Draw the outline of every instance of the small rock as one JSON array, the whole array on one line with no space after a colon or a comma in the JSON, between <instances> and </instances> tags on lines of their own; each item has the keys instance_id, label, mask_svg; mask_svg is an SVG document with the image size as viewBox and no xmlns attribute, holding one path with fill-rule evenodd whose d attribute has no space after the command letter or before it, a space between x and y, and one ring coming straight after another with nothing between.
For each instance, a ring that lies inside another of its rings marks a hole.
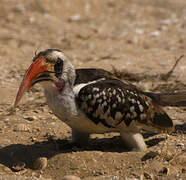
<instances>
[{"instance_id":1,"label":"small rock","mask_svg":"<svg viewBox=\"0 0 186 180\"><path fill-rule=\"evenodd\" d=\"M81 17L81 15L79 14L78 14L71 16L69 19L69 21L79 21Z\"/></svg>"},{"instance_id":2,"label":"small rock","mask_svg":"<svg viewBox=\"0 0 186 180\"><path fill-rule=\"evenodd\" d=\"M26 165L24 162L17 162L19 163L15 163L11 168L15 171L17 172L20 171L24 170Z\"/></svg>"},{"instance_id":3,"label":"small rock","mask_svg":"<svg viewBox=\"0 0 186 180\"><path fill-rule=\"evenodd\" d=\"M143 173L145 174L143 174L146 179L152 179L150 174L146 172Z\"/></svg>"},{"instance_id":4,"label":"small rock","mask_svg":"<svg viewBox=\"0 0 186 180\"><path fill-rule=\"evenodd\" d=\"M18 4L12 9L16 12L21 12L22 14L25 10L25 6L24 8L23 4Z\"/></svg>"},{"instance_id":5,"label":"small rock","mask_svg":"<svg viewBox=\"0 0 186 180\"><path fill-rule=\"evenodd\" d=\"M186 173L186 169L182 168L181 172L184 173Z\"/></svg>"},{"instance_id":6,"label":"small rock","mask_svg":"<svg viewBox=\"0 0 186 180\"><path fill-rule=\"evenodd\" d=\"M135 29L135 33L138 34L144 34L144 31L141 29Z\"/></svg>"},{"instance_id":7,"label":"small rock","mask_svg":"<svg viewBox=\"0 0 186 180\"><path fill-rule=\"evenodd\" d=\"M63 177L62 180L82 180L78 177L73 175L67 175Z\"/></svg>"},{"instance_id":8,"label":"small rock","mask_svg":"<svg viewBox=\"0 0 186 180\"><path fill-rule=\"evenodd\" d=\"M24 116L23 118L29 121L33 121L37 119L37 117L35 116Z\"/></svg>"},{"instance_id":9,"label":"small rock","mask_svg":"<svg viewBox=\"0 0 186 180\"><path fill-rule=\"evenodd\" d=\"M146 161L146 160L155 158L158 154L159 156L159 154L160 153L151 151L147 153L141 158L142 161Z\"/></svg>"},{"instance_id":10,"label":"small rock","mask_svg":"<svg viewBox=\"0 0 186 180\"><path fill-rule=\"evenodd\" d=\"M41 170L46 168L47 166L47 158L45 157L40 157L36 159L33 164L33 168L36 170Z\"/></svg>"},{"instance_id":11,"label":"small rock","mask_svg":"<svg viewBox=\"0 0 186 180\"><path fill-rule=\"evenodd\" d=\"M160 24L167 25L171 24L172 22L172 20L170 19L165 19L163 20L162 21L161 19Z\"/></svg>"},{"instance_id":12,"label":"small rock","mask_svg":"<svg viewBox=\"0 0 186 180\"><path fill-rule=\"evenodd\" d=\"M158 31L153 31L155 32L150 32L149 35L153 37L156 37L160 35L160 32Z\"/></svg>"},{"instance_id":13,"label":"small rock","mask_svg":"<svg viewBox=\"0 0 186 180\"><path fill-rule=\"evenodd\" d=\"M168 174L168 168L164 167L159 171L159 174Z\"/></svg>"},{"instance_id":14,"label":"small rock","mask_svg":"<svg viewBox=\"0 0 186 180\"><path fill-rule=\"evenodd\" d=\"M185 145L183 143L179 143L178 142L177 147L180 147L183 151L185 149Z\"/></svg>"},{"instance_id":15,"label":"small rock","mask_svg":"<svg viewBox=\"0 0 186 180\"><path fill-rule=\"evenodd\" d=\"M102 176L92 176L84 178L83 180L119 180L119 177L115 175L105 175L107 176L104 175ZM127 179L126 177L126 180L136 180L138 179L129 178Z\"/></svg>"}]
</instances>

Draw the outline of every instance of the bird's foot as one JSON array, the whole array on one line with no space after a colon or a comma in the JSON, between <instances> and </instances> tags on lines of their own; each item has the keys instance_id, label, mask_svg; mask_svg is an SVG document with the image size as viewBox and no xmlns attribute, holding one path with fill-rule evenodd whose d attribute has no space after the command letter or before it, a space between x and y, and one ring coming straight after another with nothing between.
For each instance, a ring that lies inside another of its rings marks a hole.
<instances>
[{"instance_id":1,"label":"bird's foot","mask_svg":"<svg viewBox=\"0 0 186 180\"><path fill-rule=\"evenodd\" d=\"M144 151L148 148L147 147L144 140L143 136L138 132L120 132L121 137L123 140L126 146L130 148L131 149L133 150L131 151L137 151L139 152Z\"/></svg>"}]
</instances>

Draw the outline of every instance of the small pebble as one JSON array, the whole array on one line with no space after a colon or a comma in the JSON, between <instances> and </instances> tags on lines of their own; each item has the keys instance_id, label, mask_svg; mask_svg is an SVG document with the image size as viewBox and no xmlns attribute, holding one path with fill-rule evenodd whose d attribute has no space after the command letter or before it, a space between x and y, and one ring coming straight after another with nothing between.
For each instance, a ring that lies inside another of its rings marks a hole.
<instances>
[{"instance_id":1,"label":"small pebble","mask_svg":"<svg viewBox=\"0 0 186 180\"><path fill-rule=\"evenodd\" d=\"M63 177L62 180L82 180L78 177L73 175L67 175Z\"/></svg>"},{"instance_id":2,"label":"small pebble","mask_svg":"<svg viewBox=\"0 0 186 180\"><path fill-rule=\"evenodd\" d=\"M19 163L15 163L11 168L15 171L17 172L20 171L24 170L26 165L24 162L17 162Z\"/></svg>"},{"instance_id":3,"label":"small pebble","mask_svg":"<svg viewBox=\"0 0 186 180\"><path fill-rule=\"evenodd\" d=\"M164 167L159 171L159 174L168 174L168 168Z\"/></svg>"},{"instance_id":4,"label":"small pebble","mask_svg":"<svg viewBox=\"0 0 186 180\"><path fill-rule=\"evenodd\" d=\"M156 37L160 35L160 32L158 31L153 31L155 32L150 32L149 35L153 37Z\"/></svg>"},{"instance_id":5,"label":"small pebble","mask_svg":"<svg viewBox=\"0 0 186 180\"><path fill-rule=\"evenodd\" d=\"M120 179L119 176L113 175L104 175L100 176L91 176L83 178L83 180L119 180ZM126 178L126 180L137 180L139 179L130 178Z\"/></svg>"},{"instance_id":6,"label":"small pebble","mask_svg":"<svg viewBox=\"0 0 186 180\"><path fill-rule=\"evenodd\" d=\"M146 179L152 179L150 174L146 172L143 173L145 174L143 174Z\"/></svg>"},{"instance_id":7,"label":"small pebble","mask_svg":"<svg viewBox=\"0 0 186 180\"><path fill-rule=\"evenodd\" d=\"M144 31L141 29L135 29L135 33L138 34L144 34Z\"/></svg>"},{"instance_id":8,"label":"small pebble","mask_svg":"<svg viewBox=\"0 0 186 180\"><path fill-rule=\"evenodd\" d=\"M41 170L46 168L47 166L47 158L45 157L40 157L36 159L33 164L33 168L36 170Z\"/></svg>"},{"instance_id":9,"label":"small pebble","mask_svg":"<svg viewBox=\"0 0 186 180\"><path fill-rule=\"evenodd\" d=\"M71 16L69 19L69 21L76 21L80 20L81 16L80 14L78 14Z\"/></svg>"},{"instance_id":10,"label":"small pebble","mask_svg":"<svg viewBox=\"0 0 186 180\"><path fill-rule=\"evenodd\" d=\"M37 117L35 116L24 116L24 120L25 119L29 121L33 121L37 119Z\"/></svg>"},{"instance_id":11,"label":"small pebble","mask_svg":"<svg viewBox=\"0 0 186 180\"><path fill-rule=\"evenodd\" d=\"M185 149L185 145L183 143L179 143L178 142L177 147L180 147L183 151Z\"/></svg>"},{"instance_id":12,"label":"small pebble","mask_svg":"<svg viewBox=\"0 0 186 180\"><path fill-rule=\"evenodd\" d=\"M160 153L151 151L147 153L140 159L143 161L145 161L149 159L152 159L159 155L159 154Z\"/></svg>"}]
</instances>

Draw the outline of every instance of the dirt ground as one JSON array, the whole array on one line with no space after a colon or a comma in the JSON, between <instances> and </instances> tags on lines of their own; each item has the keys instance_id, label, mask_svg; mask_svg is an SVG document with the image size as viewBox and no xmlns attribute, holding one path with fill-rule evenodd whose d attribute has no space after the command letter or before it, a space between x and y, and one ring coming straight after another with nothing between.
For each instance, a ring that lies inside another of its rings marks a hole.
<instances>
[{"instance_id":1,"label":"dirt ground","mask_svg":"<svg viewBox=\"0 0 186 180\"><path fill-rule=\"evenodd\" d=\"M69 56L76 67L99 67L113 72L113 67L122 78L128 79L137 86L146 91L163 92L186 91L186 0L180 0L173 1L167 0L158 0L154 1L144 0L93 0L31 0L27 1L21 0L0 0L0 127L0 179L10 179L16 176L32 177L32 178L60 180L65 175L75 175L87 180L112 180L163 179L167 180L172 179L186 179L186 108L164 107L176 125L176 130L171 135L147 133L143 134L149 149L145 152L129 152L123 147L118 134L93 135L87 147L77 147L70 144L71 129L53 115L46 104L42 89L39 85L34 86L31 91L26 94L18 107L12 113L12 106L21 80L35 53L48 48L57 48L62 50ZM161 80L161 74L167 73L180 55L184 55L167 81ZM47 167L41 170L34 169L34 161L40 157L48 158ZM125 74L133 75L133 78L126 76Z\"/></svg>"}]
</instances>

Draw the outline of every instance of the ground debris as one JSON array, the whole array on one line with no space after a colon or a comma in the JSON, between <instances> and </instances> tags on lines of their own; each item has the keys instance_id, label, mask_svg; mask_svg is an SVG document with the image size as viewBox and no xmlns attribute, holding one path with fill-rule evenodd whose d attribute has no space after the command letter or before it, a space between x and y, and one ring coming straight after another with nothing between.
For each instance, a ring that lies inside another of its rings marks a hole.
<instances>
[{"instance_id":1,"label":"ground debris","mask_svg":"<svg viewBox=\"0 0 186 180\"><path fill-rule=\"evenodd\" d=\"M15 171L17 172L20 171L24 170L26 165L24 162L19 162L12 165L14 166L10 167Z\"/></svg>"},{"instance_id":2,"label":"ground debris","mask_svg":"<svg viewBox=\"0 0 186 180\"><path fill-rule=\"evenodd\" d=\"M118 176L114 175L105 175L101 176L95 176L83 178L83 180L120 180L120 178Z\"/></svg>"},{"instance_id":3,"label":"ground debris","mask_svg":"<svg viewBox=\"0 0 186 180\"><path fill-rule=\"evenodd\" d=\"M73 175L67 175L63 177L62 180L82 180L78 177Z\"/></svg>"},{"instance_id":4,"label":"ground debris","mask_svg":"<svg viewBox=\"0 0 186 180\"><path fill-rule=\"evenodd\" d=\"M41 177L40 178L34 177L19 176L13 175L1 175L0 178L0 180L51 180L53 179L49 179Z\"/></svg>"},{"instance_id":5,"label":"ground debris","mask_svg":"<svg viewBox=\"0 0 186 180\"><path fill-rule=\"evenodd\" d=\"M160 80L167 81L170 77L174 71L179 62L184 56L185 55L181 55L179 58L177 58L175 63L171 69L172 70L170 70L166 73L152 75L143 73L136 73L130 72L126 70L122 70L116 69L113 65L112 68L112 72L117 78L126 80L131 81L138 82L144 80Z\"/></svg>"},{"instance_id":6,"label":"ground debris","mask_svg":"<svg viewBox=\"0 0 186 180\"><path fill-rule=\"evenodd\" d=\"M142 161L146 161L147 160L152 159L159 155L159 154L160 153L151 151L147 153L141 158Z\"/></svg>"},{"instance_id":7,"label":"ground debris","mask_svg":"<svg viewBox=\"0 0 186 180\"><path fill-rule=\"evenodd\" d=\"M159 172L160 175L164 174L168 174L169 170L167 167L163 167Z\"/></svg>"},{"instance_id":8,"label":"ground debris","mask_svg":"<svg viewBox=\"0 0 186 180\"><path fill-rule=\"evenodd\" d=\"M180 60L185 56L183 55L182 55L178 58L176 58L175 64L173 66L170 70L171 71L169 71L165 74L161 74L160 77L161 80L167 81L168 79L172 74L174 70L178 64Z\"/></svg>"}]
</instances>

